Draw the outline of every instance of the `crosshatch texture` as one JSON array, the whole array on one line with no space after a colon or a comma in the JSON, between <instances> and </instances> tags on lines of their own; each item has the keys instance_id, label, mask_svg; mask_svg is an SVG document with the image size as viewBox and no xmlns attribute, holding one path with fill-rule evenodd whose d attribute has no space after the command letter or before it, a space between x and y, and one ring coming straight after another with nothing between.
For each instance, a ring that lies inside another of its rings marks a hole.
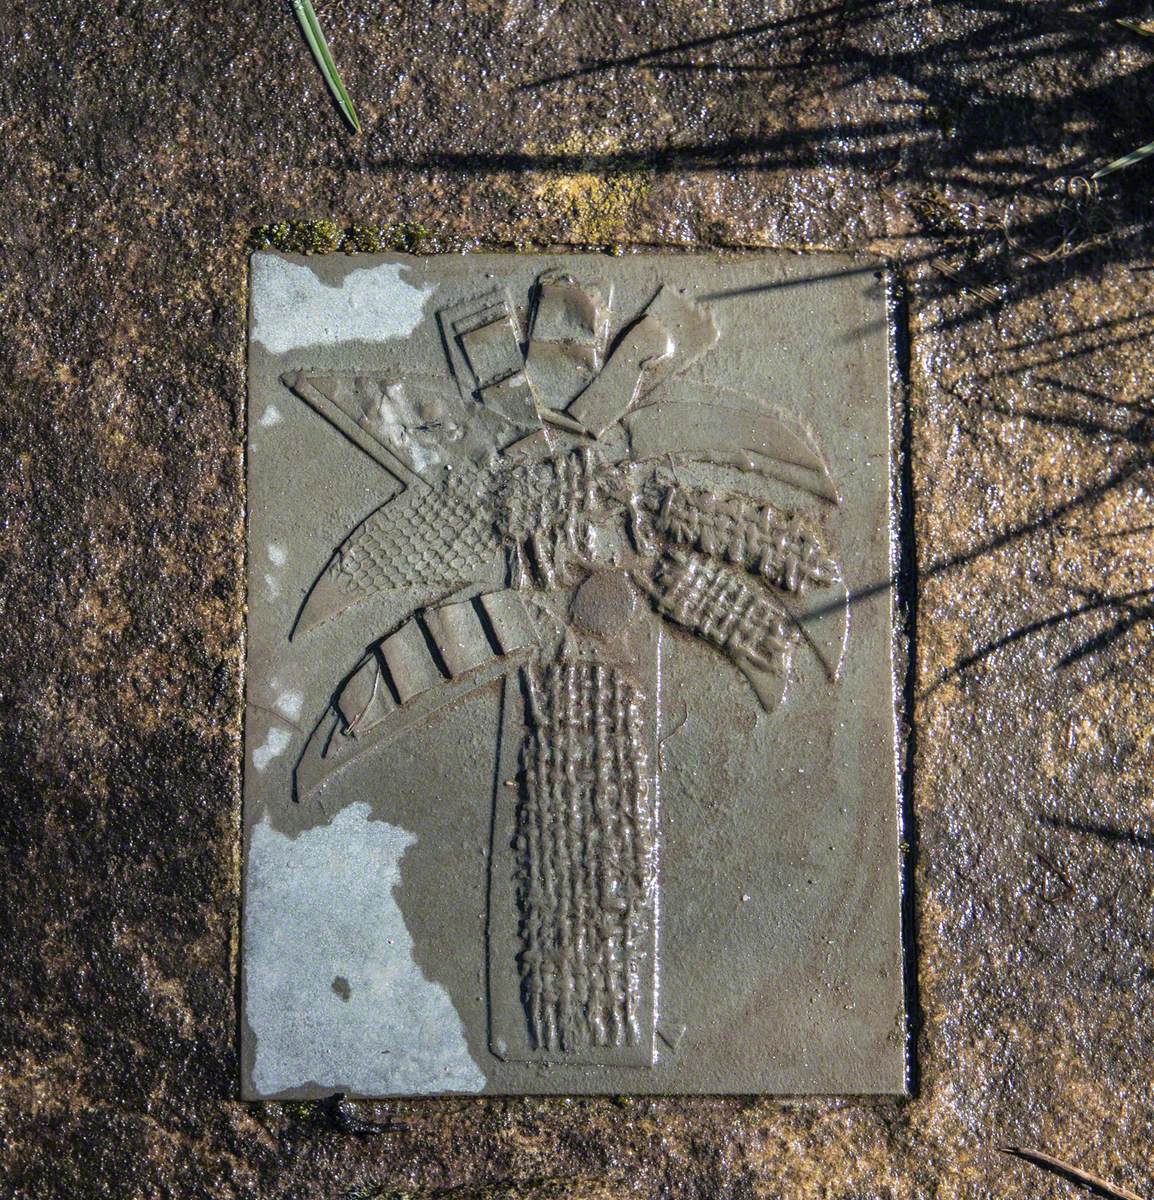
<instances>
[{"instance_id":1,"label":"crosshatch texture","mask_svg":"<svg viewBox=\"0 0 1154 1200\"><path fill-rule=\"evenodd\" d=\"M362 257L305 259L263 252L252 259L250 320L248 709L246 713L243 1084L248 1097L443 1093L900 1093L904 1079L893 661L890 399L884 285L876 267L851 260L768 255Z\"/></svg>"}]
</instances>

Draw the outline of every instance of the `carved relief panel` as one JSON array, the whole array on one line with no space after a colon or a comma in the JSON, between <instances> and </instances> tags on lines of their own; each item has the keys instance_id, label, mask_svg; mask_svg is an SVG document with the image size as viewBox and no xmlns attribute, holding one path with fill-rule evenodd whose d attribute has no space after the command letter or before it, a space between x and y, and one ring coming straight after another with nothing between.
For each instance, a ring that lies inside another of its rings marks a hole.
<instances>
[{"instance_id":1,"label":"carved relief panel","mask_svg":"<svg viewBox=\"0 0 1154 1200\"><path fill-rule=\"evenodd\" d=\"M883 292L873 268L755 255L729 261L663 256L307 260L254 255L250 368L250 629L246 775L245 1088L248 1095L409 1094L444 1091L900 1091L903 1069L890 603L890 432Z\"/></svg>"}]
</instances>

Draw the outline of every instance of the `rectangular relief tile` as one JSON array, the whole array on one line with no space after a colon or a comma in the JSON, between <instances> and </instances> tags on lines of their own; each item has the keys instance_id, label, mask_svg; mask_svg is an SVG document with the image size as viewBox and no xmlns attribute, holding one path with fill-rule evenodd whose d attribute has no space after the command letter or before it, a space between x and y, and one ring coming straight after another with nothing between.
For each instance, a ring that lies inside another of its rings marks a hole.
<instances>
[{"instance_id":1,"label":"rectangular relief tile","mask_svg":"<svg viewBox=\"0 0 1154 1200\"><path fill-rule=\"evenodd\" d=\"M248 435L249 570L243 950L243 1091L248 1098L452 1093L901 1093L905 1071L893 675L891 444L886 303L879 271L851 260L777 255L295 257L259 252L251 262Z\"/></svg>"}]
</instances>

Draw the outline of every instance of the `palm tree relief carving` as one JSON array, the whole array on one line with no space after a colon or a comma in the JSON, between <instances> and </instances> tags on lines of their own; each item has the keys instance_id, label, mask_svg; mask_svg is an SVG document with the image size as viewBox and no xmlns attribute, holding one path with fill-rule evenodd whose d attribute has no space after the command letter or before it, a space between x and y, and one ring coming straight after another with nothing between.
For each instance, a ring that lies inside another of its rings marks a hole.
<instances>
[{"instance_id":1,"label":"palm tree relief carving","mask_svg":"<svg viewBox=\"0 0 1154 1200\"><path fill-rule=\"evenodd\" d=\"M661 658L681 636L696 638L728 659L752 703L769 713L781 704L799 655L809 654L827 681L837 681L846 640L846 591L838 563L822 540L822 515L836 512L838 493L812 431L756 396L710 386L686 374L719 340L709 307L665 286L611 336L612 294L605 280L552 271L541 274L523 307L500 288L437 313L449 372L436 376L300 372L284 382L400 481L404 488L349 534L310 590L293 638L385 591L403 592L410 615L376 642L337 686L295 769L297 799L307 798L346 766L423 726L433 714L500 679L503 705L495 777L489 920L490 1049L503 1060L647 1066L655 1062L658 1013L660 743L664 728ZM796 501L782 507L739 487L760 477L778 481Z\"/></svg>"}]
</instances>

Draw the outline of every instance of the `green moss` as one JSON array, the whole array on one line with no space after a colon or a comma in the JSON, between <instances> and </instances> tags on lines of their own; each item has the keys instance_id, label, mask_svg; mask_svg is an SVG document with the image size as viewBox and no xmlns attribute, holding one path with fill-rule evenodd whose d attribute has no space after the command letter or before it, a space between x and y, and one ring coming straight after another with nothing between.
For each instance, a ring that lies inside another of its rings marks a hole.
<instances>
[{"instance_id":1,"label":"green moss","mask_svg":"<svg viewBox=\"0 0 1154 1200\"><path fill-rule=\"evenodd\" d=\"M396 222L386 226L382 232L388 249L397 250L409 253L433 252L438 240L428 229L419 223L407 222Z\"/></svg>"},{"instance_id":2,"label":"green moss","mask_svg":"<svg viewBox=\"0 0 1154 1200\"><path fill-rule=\"evenodd\" d=\"M560 155L572 160L576 170L540 172L540 182L536 190L540 215L563 232L563 237L572 243L602 247L612 254L623 254L622 241L636 226L652 186L652 173L645 170L605 170L598 167L599 161L620 151L619 141L607 135L591 136L574 134L556 145L528 146L528 150L546 155Z\"/></svg>"},{"instance_id":3,"label":"green moss","mask_svg":"<svg viewBox=\"0 0 1154 1200\"><path fill-rule=\"evenodd\" d=\"M382 230L376 227L363 225L354 225L349 228L342 242L341 249L347 253L378 253L391 248L386 244L386 240L382 235Z\"/></svg>"},{"instance_id":4,"label":"green moss","mask_svg":"<svg viewBox=\"0 0 1154 1200\"><path fill-rule=\"evenodd\" d=\"M602 171L595 168L598 157L619 148L615 141L574 136L544 150L574 158L580 169L570 172L544 172L536 189L541 215L562 232L569 244L603 247L608 253L619 255L624 252L622 240L635 223L652 185L651 173L643 171ZM431 230L420 222L404 220L377 225L355 224L343 227L328 218L271 222L254 227L246 240L249 248L302 254L403 252L417 255L464 251L474 244ZM529 251L534 248L531 242L513 249ZM589 169L583 169L582 155L589 157Z\"/></svg>"},{"instance_id":5,"label":"green moss","mask_svg":"<svg viewBox=\"0 0 1154 1200\"><path fill-rule=\"evenodd\" d=\"M463 238L430 229L419 222L400 221L379 225L354 224L343 228L330 220L308 220L268 223L252 228L245 242L250 250L271 250L301 254L370 254L401 252L416 255L459 253L482 248L533 254L557 243L555 238L542 243L524 239L513 242ZM613 231L622 232L631 206L645 195L649 183L619 175L589 183L584 177L564 176L548 181L543 190L544 207L550 217L567 225L566 244L599 249L615 257L625 253L628 245L612 236Z\"/></svg>"},{"instance_id":6,"label":"green moss","mask_svg":"<svg viewBox=\"0 0 1154 1200\"><path fill-rule=\"evenodd\" d=\"M303 254L332 253L380 253L397 251L414 254L430 254L462 249L461 245L442 235L436 234L420 223L408 221L391 222L380 226L357 224L342 228L330 219L270 223L261 225L252 230L247 240L248 248L256 250L272 250Z\"/></svg>"},{"instance_id":7,"label":"green moss","mask_svg":"<svg viewBox=\"0 0 1154 1200\"><path fill-rule=\"evenodd\" d=\"M282 1101L277 1106L286 1116L299 1120L309 1119L314 1115L316 1104L312 1101Z\"/></svg>"},{"instance_id":8,"label":"green moss","mask_svg":"<svg viewBox=\"0 0 1154 1200\"><path fill-rule=\"evenodd\" d=\"M259 226L251 232L248 242L251 249L272 249L300 254L329 253L338 249L343 235L339 227L332 220L321 219L271 223Z\"/></svg>"}]
</instances>

